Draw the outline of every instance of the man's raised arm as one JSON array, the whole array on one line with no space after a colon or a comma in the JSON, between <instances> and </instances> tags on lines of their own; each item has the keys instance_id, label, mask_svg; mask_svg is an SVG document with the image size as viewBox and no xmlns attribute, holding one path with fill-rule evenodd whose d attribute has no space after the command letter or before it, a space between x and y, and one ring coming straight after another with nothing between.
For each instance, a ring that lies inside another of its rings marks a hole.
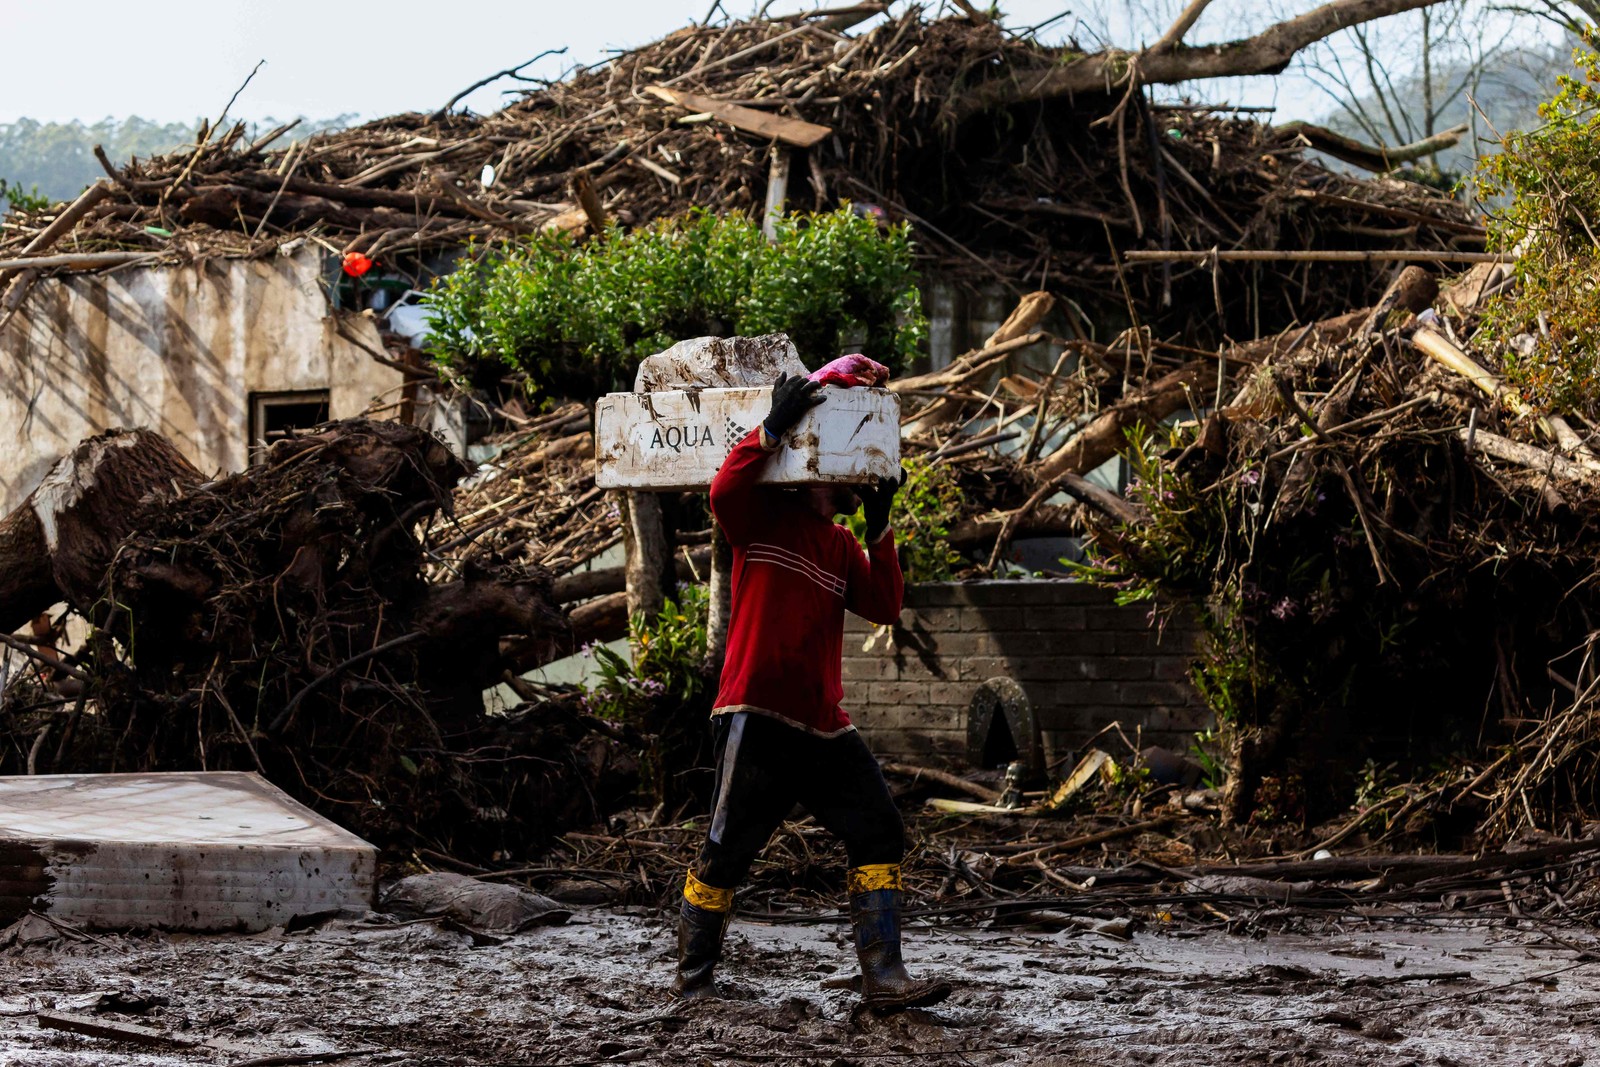
<instances>
[{"instance_id":1,"label":"man's raised arm","mask_svg":"<svg viewBox=\"0 0 1600 1067\"><path fill-rule=\"evenodd\" d=\"M822 384L781 372L773 387L771 408L762 425L750 433L734 447L713 480L710 491L710 500L713 514L732 544L748 544L756 516L752 494L757 485L762 466L770 454L781 447L783 436L793 428L810 408L822 403L824 398L818 394Z\"/></svg>"}]
</instances>

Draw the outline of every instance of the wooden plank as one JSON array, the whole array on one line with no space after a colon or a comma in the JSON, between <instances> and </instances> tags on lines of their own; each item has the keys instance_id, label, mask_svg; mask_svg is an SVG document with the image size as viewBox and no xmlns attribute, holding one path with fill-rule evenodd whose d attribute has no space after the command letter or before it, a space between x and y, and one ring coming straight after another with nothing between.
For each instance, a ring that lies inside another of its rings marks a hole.
<instances>
[{"instance_id":1,"label":"wooden plank","mask_svg":"<svg viewBox=\"0 0 1600 1067\"><path fill-rule=\"evenodd\" d=\"M55 1029L92 1037L137 1044L162 1047L195 1048L205 1043L201 1039L147 1026L64 1012L40 1011L36 1017L41 1028Z\"/></svg>"},{"instance_id":2,"label":"wooden plank","mask_svg":"<svg viewBox=\"0 0 1600 1067\"><path fill-rule=\"evenodd\" d=\"M1123 252L1122 259L1129 264L1171 262L1190 262L1204 265L1213 261L1224 262L1331 262L1348 263L1425 262L1460 264L1511 262L1513 257L1503 253L1481 252L1410 250L1272 250L1173 251L1138 250Z\"/></svg>"},{"instance_id":3,"label":"wooden plank","mask_svg":"<svg viewBox=\"0 0 1600 1067\"><path fill-rule=\"evenodd\" d=\"M110 251L112 252L72 253L37 256L0 260L0 272L19 270L63 268L70 270L89 270L149 260L157 258L158 253L140 252Z\"/></svg>"},{"instance_id":4,"label":"wooden plank","mask_svg":"<svg viewBox=\"0 0 1600 1067\"><path fill-rule=\"evenodd\" d=\"M697 113L706 113L740 130L803 148L809 148L833 133L832 128L784 116L769 113L709 97L667 88L660 85L647 86L645 91L662 100Z\"/></svg>"}]
</instances>

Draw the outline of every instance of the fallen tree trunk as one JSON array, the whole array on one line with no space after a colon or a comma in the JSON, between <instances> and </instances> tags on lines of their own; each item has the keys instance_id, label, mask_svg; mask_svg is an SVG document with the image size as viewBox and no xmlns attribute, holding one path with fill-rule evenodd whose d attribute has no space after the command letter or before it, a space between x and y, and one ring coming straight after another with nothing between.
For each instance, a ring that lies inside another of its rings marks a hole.
<instances>
[{"instance_id":1,"label":"fallen tree trunk","mask_svg":"<svg viewBox=\"0 0 1600 1067\"><path fill-rule=\"evenodd\" d=\"M1148 389L1125 400L1100 414L1040 463L1034 472L1041 483L1057 481L1065 473L1086 474L1116 456L1126 445L1127 431L1138 425L1155 425L1186 407L1200 405L1192 394L1203 372L1210 368L1200 363L1192 363L1154 382Z\"/></svg>"},{"instance_id":2,"label":"fallen tree trunk","mask_svg":"<svg viewBox=\"0 0 1600 1067\"><path fill-rule=\"evenodd\" d=\"M1079 94L1103 94L1124 91L1129 84L1170 84L1201 79L1281 72L1302 48L1350 27L1395 14L1432 6L1442 0L1332 0L1308 12L1275 24L1252 37L1218 44L1192 47L1175 42L1138 52L1111 49L1042 69L982 83L955 104L956 118L965 119L987 110Z\"/></svg>"}]
</instances>

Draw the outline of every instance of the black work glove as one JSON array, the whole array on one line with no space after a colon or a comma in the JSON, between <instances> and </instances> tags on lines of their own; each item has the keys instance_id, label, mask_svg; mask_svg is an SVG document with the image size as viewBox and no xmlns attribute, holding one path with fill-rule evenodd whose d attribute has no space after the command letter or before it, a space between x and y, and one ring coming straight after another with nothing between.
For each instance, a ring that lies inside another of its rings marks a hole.
<instances>
[{"instance_id":1,"label":"black work glove","mask_svg":"<svg viewBox=\"0 0 1600 1067\"><path fill-rule=\"evenodd\" d=\"M825 397L817 395L822 386L820 382L814 382L804 377L791 377L785 372L781 372L773 386L771 410L762 424L768 435L779 440L797 424L809 409L823 402Z\"/></svg>"},{"instance_id":2,"label":"black work glove","mask_svg":"<svg viewBox=\"0 0 1600 1067\"><path fill-rule=\"evenodd\" d=\"M897 478L880 478L876 487L862 487L857 491L862 500L867 543L874 543L881 537L888 525L890 511L895 496L906 481L907 473L902 467Z\"/></svg>"}]
</instances>

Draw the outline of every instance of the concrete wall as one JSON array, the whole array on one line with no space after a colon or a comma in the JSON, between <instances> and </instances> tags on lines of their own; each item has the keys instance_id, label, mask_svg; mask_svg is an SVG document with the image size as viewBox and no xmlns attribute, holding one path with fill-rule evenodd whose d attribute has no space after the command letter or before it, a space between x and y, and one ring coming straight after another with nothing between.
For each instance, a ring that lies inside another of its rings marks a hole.
<instances>
[{"instance_id":1,"label":"concrete wall","mask_svg":"<svg viewBox=\"0 0 1600 1067\"><path fill-rule=\"evenodd\" d=\"M961 760L966 754L968 711L976 688L989 678L1006 675L1022 685L1042 729L1046 760L1061 758L1111 721L1120 721L1131 740L1140 726L1146 741L1182 751L1211 719L1187 680L1199 627L1192 620L1172 619L1162 631L1150 625L1148 606L1117 607L1109 591L1076 583L1053 581L991 581L908 586L900 623L886 632L847 614L843 664L844 706L876 754Z\"/></svg>"},{"instance_id":2,"label":"concrete wall","mask_svg":"<svg viewBox=\"0 0 1600 1067\"><path fill-rule=\"evenodd\" d=\"M249 393L328 389L332 418L360 415L374 398L397 401L402 376L338 333L324 294L321 252L303 250L262 260L212 259L184 267L142 268L51 279L39 283L0 336L0 515L12 511L36 485L53 463L85 437L111 427L147 427L163 433L204 473L239 470L248 460ZM343 330L380 353L382 347L375 327L366 318L346 317Z\"/></svg>"}]
</instances>

